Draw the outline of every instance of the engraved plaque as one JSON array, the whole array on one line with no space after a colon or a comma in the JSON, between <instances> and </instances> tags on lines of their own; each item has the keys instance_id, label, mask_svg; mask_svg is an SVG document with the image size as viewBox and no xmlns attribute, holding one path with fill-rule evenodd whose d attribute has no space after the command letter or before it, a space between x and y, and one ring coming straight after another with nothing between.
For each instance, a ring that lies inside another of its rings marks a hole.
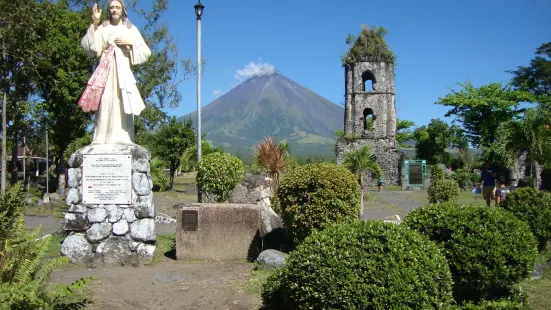
<instances>
[{"instance_id":1,"label":"engraved plaque","mask_svg":"<svg viewBox=\"0 0 551 310\"><path fill-rule=\"evenodd\" d=\"M411 163L409 167L409 184L418 185L422 185L423 183L423 169L422 164L415 164Z\"/></svg>"},{"instance_id":2,"label":"engraved plaque","mask_svg":"<svg viewBox=\"0 0 551 310\"><path fill-rule=\"evenodd\" d=\"M117 155L108 154L104 155L83 155L82 188L82 200L84 204L131 204L132 187L131 166L131 155Z\"/></svg>"},{"instance_id":3,"label":"engraved plaque","mask_svg":"<svg viewBox=\"0 0 551 310\"><path fill-rule=\"evenodd\" d=\"M184 231L197 231L198 229L198 210L182 210L182 227Z\"/></svg>"}]
</instances>

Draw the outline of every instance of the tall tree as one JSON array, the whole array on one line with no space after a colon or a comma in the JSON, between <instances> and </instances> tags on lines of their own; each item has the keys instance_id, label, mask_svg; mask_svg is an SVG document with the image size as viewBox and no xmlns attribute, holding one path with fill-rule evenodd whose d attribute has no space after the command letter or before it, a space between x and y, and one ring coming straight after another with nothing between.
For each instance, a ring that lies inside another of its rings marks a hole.
<instances>
[{"instance_id":1,"label":"tall tree","mask_svg":"<svg viewBox=\"0 0 551 310\"><path fill-rule=\"evenodd\" d=\"M152 151L153 155L166 162L169 167L170 173L169 186L169 190L173 190L174 177L176 171L180 165L180 161L182 156L186 150L195 144L195 131L192 126L192 122L190 118L182 122L178 122L175 117L171 117L168 122L162 124L154 134L155 144L152 144Z\"/></svg>"},{"instance_id":2,"label":"tall tree","mask_svg":"<svg viewBox=\"0 0 551 310\"><path fill-rule=\"evenodd\" d=\"M16 109L19 102L27 102L32 90L32 78L35 68L35 48L38 37L36 32L39 19L39 12L35 0L22 0L15 3L8 1L0 1L0 10L3 14L0 18L0 46L2 58L0 65L0 85L3 95L3 113L2 170L2 191L6 186L5 174L7 170L5 159L7 151L7 139L11 139L13 149L19 144L19 134L21 126L17 121L23 117L17 114L22 109ZM11 137L7 136L8 131L5 125L11 111ZM13 159L12 165L16 164ZM12 173L15 171L12 166Z\"/></svg>"},{"instance_id":3,"label":"tall tree","mask_svg":"<svg viewBox=\"0 0 551 310\"><path fill-rule=\"evenodd\" d=\"M420 159L426 159L428 164L444 163L448 163L450 159L450 155L446 152L446 148L452 146L454 139L454 132L450 130L450 126L445 122L439 119L432 119L428 126L421 126L416 129L413 134L416 141L415 150L416 148L416 157Z\"/></svg>"},{"instance_id":4,"label":"tall tree","mask_svg":"<svg viewBox=\"0 0 551 310\"><path fill-rule=\"evenodd\" d=\"M38 87L40 96L44 100L40 108L44 114L47 123L55 156L54 160L57 167L58 189L62 190L65 186L65 161L64 154L69 144L74 140L82 137L91 121L91 115L83 112L77 103L92 73L93 60L86 56L80 45L80 40L84 35L90 23L90 14L89 10L75 11L71 10L67 1L62 0L55 3L42 3L40 7L43 13L43 19L41 24L40 33L38 69Z\"/></svg>"},{"instance_id":5,"label":"tall tree","mask_svg":"<svg viewBox=\"0 0 551 310\"><path fill-rule=\"evenodd\" d=\"M538 96L546 96L549 100L551 97L551 42L547 42L539 46L536 51L536 56L530 62L529 66L518 66L517 70L509 71L507 72L513 74L512 85L518 88L527 90Z\"/></svg>"},{"instance_id":6,"label":"tall tree","mask_svg":"<svg viewBox=\"0 0 551 310\"><path fill-rule=\"evenodd\" d=\"M458 91L451 89L451 93L442 98L438 98L437 104L452 107L445 115L447 117L452 116L461 124L470 143L475 147L488 147L496 141L496 131L499 125L513 119L525 110L518 106L523 102L534 102L535 98L532 94L526 91L518 89L513 89L510 85L504 86L499 82L475 87L470 81L458 84L463 88Z\"/></svg>"}]
</instances>

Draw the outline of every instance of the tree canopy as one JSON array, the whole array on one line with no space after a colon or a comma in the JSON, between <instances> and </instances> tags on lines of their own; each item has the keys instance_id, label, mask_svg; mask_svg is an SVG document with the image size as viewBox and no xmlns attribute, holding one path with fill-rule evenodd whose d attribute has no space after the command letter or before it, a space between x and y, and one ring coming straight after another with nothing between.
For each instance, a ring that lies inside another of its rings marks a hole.
<instances>
[{"instance_id":1,"label":"tree canopy","mask_svg":"<svg viewBox=\"0 0 551 310\"><path fill-rule=\"evenodd\" d=\"M501 82L492 83L476 87L469 81L463 83L459 83L462 89L458 90L451 89L451 93L442 98L440 98L434 103L451 107L451 109L444 115L447 117L451 116L462 125L466 136L470 143L475 147L487 147L496 141L496 131L499 125L514 118L525 110L518 105L524 102L534 102L534 96L530 93L526 91L518 89L514 89L509 85L503 86Z\"/></svg>"}]
</instances>

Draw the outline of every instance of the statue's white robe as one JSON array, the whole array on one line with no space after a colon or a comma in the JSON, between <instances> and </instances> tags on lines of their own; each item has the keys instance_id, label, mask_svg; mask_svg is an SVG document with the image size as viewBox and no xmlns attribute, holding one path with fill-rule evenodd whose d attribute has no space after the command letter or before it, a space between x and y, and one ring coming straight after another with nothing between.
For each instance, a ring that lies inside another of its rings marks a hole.
<instances>
[{"instance_id":1,"label":"statue's white robe","mask_svg":"<svg viewBox=\"0 0 551 310\"><path fill-rule=\"evenodd\" d=\"M106 52L110 45L114 45L115 57L109 69L109 73L99 108L96 112L92 144L123 143L134 143L134 115L138 116L145 107L136 85L136 81L131 71L131 65L144 63L152 55L136 26L127 27L121 23L116 26L109 24L105 26L101 24L96 30L92 24L81 41L81 45L88 56L93 57L105 57ZM116 37L133 43L129 50L119 48L114 42Z\"/></svg>"}]
</instances>

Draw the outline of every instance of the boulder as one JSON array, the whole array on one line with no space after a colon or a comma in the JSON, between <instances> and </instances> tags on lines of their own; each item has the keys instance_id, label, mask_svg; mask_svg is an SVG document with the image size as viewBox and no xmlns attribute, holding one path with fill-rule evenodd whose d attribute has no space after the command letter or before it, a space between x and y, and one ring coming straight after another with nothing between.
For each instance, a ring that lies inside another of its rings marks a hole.
<instances>
[{"instance_id":1,"label":"boulder","mask_svg":"<svg viewBox=\"0 0 551 310\"><path fill-rule=\"evenodd\" d=\"M65 213L64 217L65 221L65 230L70 231L83 231L89 228L90 226L86 218L86 214L80 213Z\"/></svg>"},{"instance_id":2,"label":"boulder","mask_svg":"<svg viewBox=\"0 0 551 310\"><path fill-rule=\"evenodd\" d=\"M86 239L84 234L72 234L66 237L61 247L61 251L62 255L66 256L72 263L77 264L85 264L90 262L94 256L92 251L92 247Z\"/></svg>"},{"instance_id":3,"label":"boulder","mask_svg":"<svg viewBox=\"0 0 551 310\"><path fill-rule=\"evenodd\" d=\"M104 246L102 250L103 260L106 265L117 266L131 265L137 263L137 258L136 253L131 251L128 245L128 240L123 237L111 236L107 241Z\"/></svg>"},{"instance_id":4,"label":"boulder","mask_svg":"<svg viewBox=\"0 0 551 310\"><path fill-rule=\"evenodd\" d=\"M138 241L145 242L154 242L156 239L155 223L153 218L146 218L144 219L138 219L130 225L130 234L133 239Z\"/></svg>"},{"instance_id":5,"label":"boulder","mask_svg":"<svg viewBox=\"0 0 551 310\"><path fill-rule=\"evenodd\" d=\"M90 229L86 230L86 235L89 241L94 243L102 240L107 238L111 234L112 226L110 223L106 222L101 222L103 223L94 223L91 227Z\"/></svg>"},{"instance_id":6,"label":"boulder","mask_svg":"<svg viewBox=\"0 0 551 310\"><path fill-rule=\"evenodd\" d=\"M279 268L283 267L288 254L276 250L270 249L269 249L260 253L256 260L259 264L266 268Z\"/></svg>"}]
</instances>

